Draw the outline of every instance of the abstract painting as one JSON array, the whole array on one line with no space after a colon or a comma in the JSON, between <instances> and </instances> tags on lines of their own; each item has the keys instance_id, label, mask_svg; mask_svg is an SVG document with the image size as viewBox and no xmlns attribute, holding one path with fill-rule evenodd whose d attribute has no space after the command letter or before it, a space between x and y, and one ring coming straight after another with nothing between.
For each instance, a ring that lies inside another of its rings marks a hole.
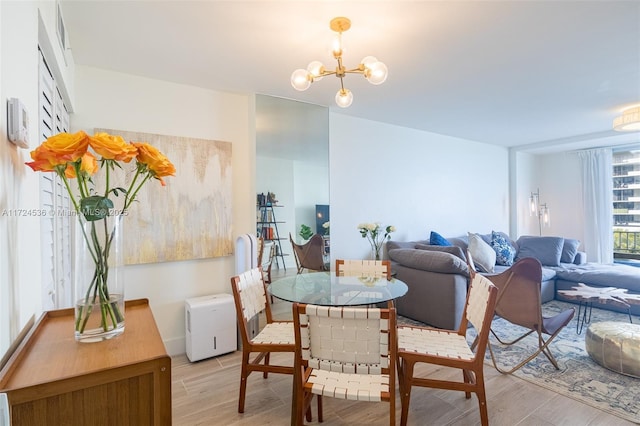
<instances>
[{"instance_id":1,"label":"abstract painting","mask_svg":"<svg viewBox=\"0 0 640 426\"><path fill-rule=\"evenodd\" d=\"M95 129L95 132L106 132L112 135L120 135L128 142L146 142L160 150L176 167L176 177L165 177L166 187L155 180L148 182L139 193L126 218L124 230L125 264L138 264L208 258L226 256L233 253L232 221L232 177L231 164L232 144L228 142L107 129ZM122 184L123 188L132 176L133 166Z\"/></svg>"}]
</instances>

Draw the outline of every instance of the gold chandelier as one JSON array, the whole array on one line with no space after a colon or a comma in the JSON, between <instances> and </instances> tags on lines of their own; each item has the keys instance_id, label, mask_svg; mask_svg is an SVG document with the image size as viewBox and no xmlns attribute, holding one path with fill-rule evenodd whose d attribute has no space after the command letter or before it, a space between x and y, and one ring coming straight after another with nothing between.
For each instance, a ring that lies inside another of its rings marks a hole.
<instances>
[{"instance_id":1,"label":"gold chandelier","mask_svg":"<svg viewBox=\"0 0 640 426\"><path fill-rule=\"evenodd\" d=\"M350 28L351 24L350 19L343 17L336 17L330 21L330 28L337 33L333 43L332 50L333 55L337 62L336 70L330 71L326 70L323 64L319 61L314 61L310 63L306 69L298 69L294 71L291 77L291 84L296 90L303 91L309 88L312 82L319 81L325 76L334 75L340 79L340 88L337 93L335 99L338 106L345 108L351 105L353 99L353 95L351 91L344 87L344 77L349 73L361 74L371 83L377 86L386 80L388 73L386 65L372 56L365 57L357 67L352 69L348 69L344 66L342 58L343 49L342 42L342 33L346 31Z\"/></svg>"}]
</instances>

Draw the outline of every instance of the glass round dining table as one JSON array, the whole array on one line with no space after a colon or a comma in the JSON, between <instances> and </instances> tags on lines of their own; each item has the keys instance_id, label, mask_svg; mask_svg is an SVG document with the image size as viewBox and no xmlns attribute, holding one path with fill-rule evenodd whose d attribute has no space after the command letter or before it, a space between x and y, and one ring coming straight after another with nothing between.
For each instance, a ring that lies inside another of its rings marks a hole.
<instances>
[{"instance_id":1,"label":"glass round dining table","mask_svg":"<svg viewBox=\"0 0 640 426\"><path fill-rule=\"evenodd\" d=\"M267 291L273 296L286 301L326 306L348 306L369 305L391 301L405 295L408 289L405 283L395 278L389 280L385 277L361 276L336 276L334 272L311 272L282 278L269 284Z\"/></svg>"}]
</instances>

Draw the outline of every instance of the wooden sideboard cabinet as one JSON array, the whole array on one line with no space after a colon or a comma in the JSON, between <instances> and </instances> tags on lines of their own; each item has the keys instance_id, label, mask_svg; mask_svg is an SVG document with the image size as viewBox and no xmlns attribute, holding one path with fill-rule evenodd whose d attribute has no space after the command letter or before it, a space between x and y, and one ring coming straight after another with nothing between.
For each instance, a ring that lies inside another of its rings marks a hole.
<instances>
[{"instance_id":1,"label":"wooden sideboard cabinet","mask_svg":"<svg viewBox=\"0 0 640 426\"><path fill-rule=\"evenodd\" d=\"M77 343L74 337L74 316L72 308L45 312L20 344L0 373L0 392L6 393L9 403L12 426L73 425L171 425L171 358L167 355L147 299L126 301L125 309L126 323L124 334L112 339L96 343Z\"/></svg>"}]
</instances>

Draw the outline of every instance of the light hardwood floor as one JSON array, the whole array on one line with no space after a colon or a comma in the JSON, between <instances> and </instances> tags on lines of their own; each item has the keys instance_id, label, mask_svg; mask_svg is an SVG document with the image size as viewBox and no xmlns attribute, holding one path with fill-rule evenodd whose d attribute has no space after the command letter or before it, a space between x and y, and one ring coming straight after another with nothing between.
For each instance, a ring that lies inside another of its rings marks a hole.
<instances>
[{"instance_id":1,"label":"light hardwood floor","mask_svg":"<svg viewBox=\"0 0 640 426\"><path fill-rule=\"evenodd\" d=\"M260 373L254 373L249 377L244 415L237 412L241 356L239 351L229 354L193 363L189 362L185 355L173 357L172 364L173 424L177 426L198 425L290 425L290 413L292 376L272 374L265 381ZM617 417L512 376L499 374L493 367L485 366L485 385L487 393L490 425L520 426L565 425L619 426L633 424ZM466 400L462 392L420 388L413 388L408 425L480 425L477 397ZM388 425L388 403L355 402L324 398L324 425ZM459 370L420 365L415 368L420 374L444 377L461 376ZM290 303L276 301L272 308L278 319L291 319ZM275 361L294 363L291 355L282 354L271 357ZM397 394L396 403L396 423L400 424L400 402ZM310 424L318 424L314 402L314 419Z\"/></svg>"}]
</instances>

